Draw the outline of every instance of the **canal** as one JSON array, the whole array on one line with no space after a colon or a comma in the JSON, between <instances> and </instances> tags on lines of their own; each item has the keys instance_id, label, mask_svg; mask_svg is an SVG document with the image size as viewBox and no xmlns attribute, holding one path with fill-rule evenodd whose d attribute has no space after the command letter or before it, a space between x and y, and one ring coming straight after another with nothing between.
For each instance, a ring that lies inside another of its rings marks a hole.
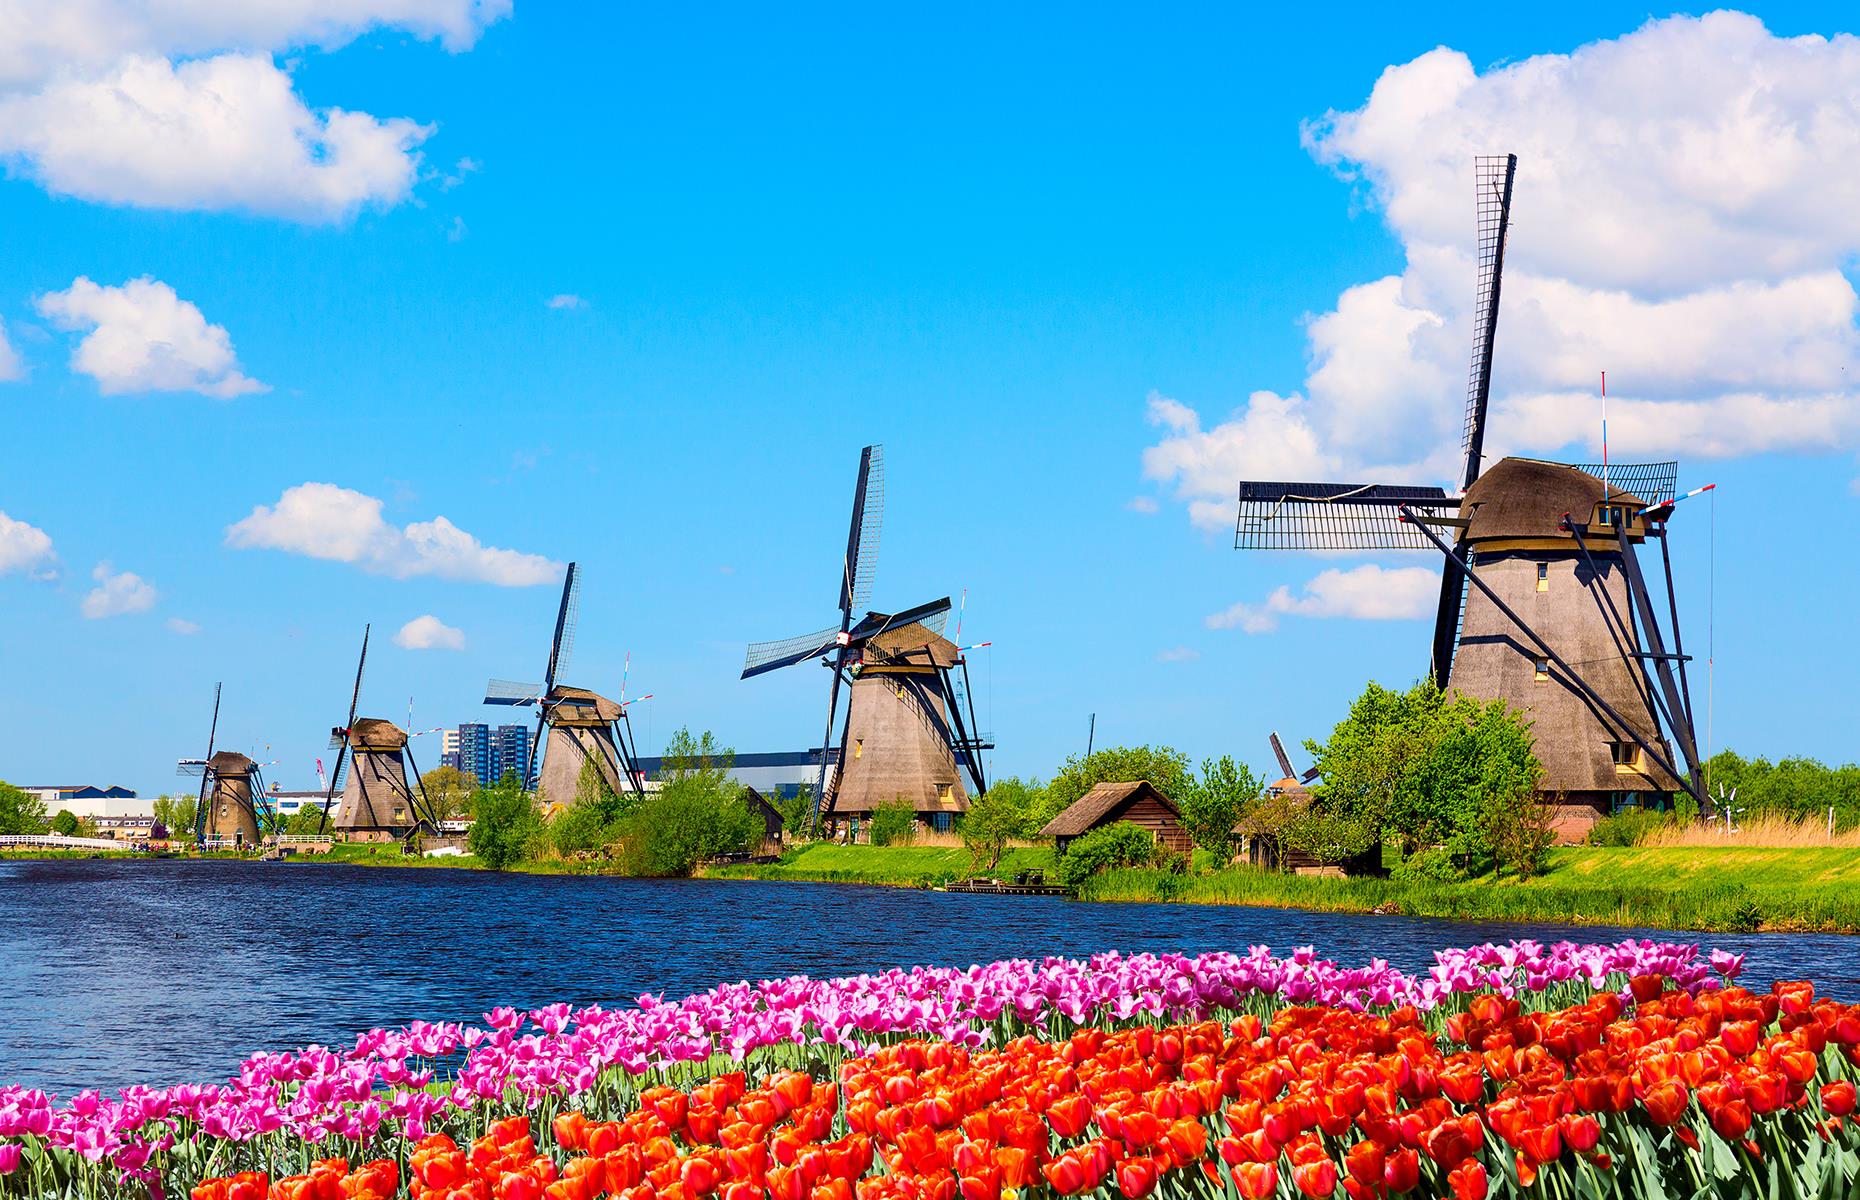
<instances>
[{"instance_id":1,"label":"canal","mask_svg":"<svg viewBox=\"0 0 1860 1200\"><path fill-rule=\"evenodd\" d=\"M1591 941L1640 936L1705 943L1748 955L1747 981L1763 987L1774 978L1809 978L1843 999L1860 999L1860 940L1832 935L1664 935L1639 931L1159 904L1089 905L1054 899L970 896L859 886L523 875L441 868L401 869L174 860L65 860L0 862L0 1081L58 1091L224 1079L251 1052L320 1043L344 1047L362 1030L419 1019L472 1021L494 1005L623 1004L646 991L676 997L728 981L800 974L827 976L918 964L964 965L1007 957L1080 956L1103 950L1184 952L1309 944L1346 966L1380 957L1407 971L1425 968L1438 948L1514 938Z\"/></svg>"}]
</instances>

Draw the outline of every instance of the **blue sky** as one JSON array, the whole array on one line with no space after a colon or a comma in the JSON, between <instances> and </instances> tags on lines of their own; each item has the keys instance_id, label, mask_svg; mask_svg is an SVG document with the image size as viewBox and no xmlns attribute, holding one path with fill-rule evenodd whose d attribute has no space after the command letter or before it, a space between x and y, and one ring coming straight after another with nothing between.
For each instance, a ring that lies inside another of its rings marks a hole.
<instances>
[{"instance_id":1,"label":"blue sky","mask_svg":"<svg viewBox=\"0 0 1860 1200\"><path fill-rule=\"evenodd\" d=\"M1424 668L1423 556L1338 559L1235 553L1226 498L1240 476L1444 478L1464 396L1471 152L1520 152L1516 299L1500 326L1492 440L1503 450L1588 459L1600 419L1587 378L1611 371L1613 454L1680 458L1682 487L1719 483L1674 522L1688 648L1702 655L1715 583L1713 741L1755 753L1855 758L1852 618L1860 413L1854 274L1860 52L1833 6L1645 22L1597 5L1494 14L1487 6L1316 19L1310 11L951 8L940 13L718 10L696 18L583 6L410 1L389 24L347 27L300 0L264 29L236 16L110 23L117 0L85 0L116 40L53 33L31 63L0 58L0 223L14 232L0 286L8 444L0 486L0 778L172 788L172 761L202 749L214 682L225 681L221 742L276 762L268 778L302 788L343 709L363 623L376 629L363 708L420 727L499 717L478 703L485 678L540 675L561 562L585 575L572 681L614 692L628 651L644 749L686 724L745 751L795 747L819 736L825 673L802 669L739 683L742 644L828 624L859 446L885 444L889 495L875 604L895 608L966 589L978 701L998 741L994 773L1048 774L1098 718L1098 743L1150 741L1267 764L1266 732L1320 736L1367 677L1404 684ZM430 614L463 648L402 648L394 632ZM167 143L97 97L129 95L180 131ZM441 517L469 540L421 541Z\"/></svg>"}]
</instances>

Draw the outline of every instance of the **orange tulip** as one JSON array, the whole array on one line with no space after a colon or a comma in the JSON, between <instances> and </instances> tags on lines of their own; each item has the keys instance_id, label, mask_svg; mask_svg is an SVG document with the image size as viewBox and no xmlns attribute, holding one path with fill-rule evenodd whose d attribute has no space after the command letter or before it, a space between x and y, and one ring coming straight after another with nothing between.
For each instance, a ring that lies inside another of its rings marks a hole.
<instances>
[{"instance_id":1,"label":"orange tulip","mask_svg":"<svg viewBox=\"0 0 1860 1200\"><path fill-rule=\"evenodd\" d=\"M1150 1158L1138 1156L1127 1159L1117 1167L1116 1176L1119 1189L1128 1200L1143 1200L1156 1186L1158 1175L1155 1164Z\"/></svg>"},{"instance_id":2,"label":"orange tulip","mask_svg":"<svg viewBox=\"0 0 1860 1200\"><path fill-rule=\"evenodd\" d=\"M1327 1157L1315 1161L1294 1165L1292 1171L1293 1183L1302 1194L1315 1198L1328 1198L1334 1194L1338 1180L1338 1171L1335 1163Z\"/></svg>"}]
</instances>

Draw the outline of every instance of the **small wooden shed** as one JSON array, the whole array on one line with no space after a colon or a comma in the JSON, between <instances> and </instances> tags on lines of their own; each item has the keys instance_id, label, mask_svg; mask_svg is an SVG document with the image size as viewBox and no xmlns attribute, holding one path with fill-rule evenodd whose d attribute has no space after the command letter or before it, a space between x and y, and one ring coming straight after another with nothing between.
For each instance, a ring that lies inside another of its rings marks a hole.
<instances>
[{"instance_id":1,"label":"small wooden shed","mask_svg":"<svg viewBox=\"0 0 1860 1200\"><path fill-rule=\"evenodd\" d=\"M757 854L761 856L779 855L782 849L784 822L781 812L761 793L753 787L746 785L742 789L744 802L762 823L763 835Z\"/></svg>"},{"instance_id":2,"label":"small wooden shed","mask_svg":"<svg viewBox=\"0 0 1860 1200\"><path fill-rule=\"evenodd\" d=\"M1060 813L1040 831L1041 836L1053 837L1057 853L1063 855L1072 840L1092 830L1125 820L1149 831L1158 843L1177 853L1189 853L1193 844L1181 821L1179 810L1167 796L1146 780L1100 783Z\"/></svg>"}]
</instances>

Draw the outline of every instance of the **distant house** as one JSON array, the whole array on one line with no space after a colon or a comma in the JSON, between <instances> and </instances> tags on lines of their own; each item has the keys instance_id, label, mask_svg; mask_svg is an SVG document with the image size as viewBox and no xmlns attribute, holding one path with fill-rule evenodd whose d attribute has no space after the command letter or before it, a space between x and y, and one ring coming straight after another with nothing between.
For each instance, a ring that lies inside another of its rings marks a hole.
<instances>
[{"instance_id":1,"label":"distant house","mask_svg":"<svg viewBox=\"0 0 1860 1200\"><path fill-rule=\"evenodd\" d=\"M1239 857L1253 867L1304 875L1372 875L1381 873L1381 847L1379 843L1355 858L1340 865L1327 864L1306 853L1285 848L1275 835L1275 830L1262 825L1256 815L1241 819L1234 829L1238 844ZM1268 786L1264 795L1270 800L1279 800L1300 812L1311 807L1316 797L1299 778L1287 776Z\"/></svg>"},{"instance_id":2,"label":"distant house","mask_svg":"<svg viewBox=\"0 0 1860 1200\"><path fill-rule=\"evenodd\" d=\"M1188 853L1193 844L1181 821L1179 810L1167 796L1147 781L1139 780L1134 782L1100 783L1050 821L1040 832L1042 836L1054 838L1057 853L1063 855L1072 840L1094 829L1125 821L1150 831L1156 842L1178 853Z\"/></svg>"},{"instance_id":3,"label":"distant house","mask_svg":"<svg viewBox=\"0 0 1860 1200\"><path fill-rule=\"evenodd\" d=\"M64 810L81 819L150 815L150 804L139 800L134 790L116 785L31 785L21 789L38 797L44 804L48 817Z\"/></svg>"}]
</instances>

